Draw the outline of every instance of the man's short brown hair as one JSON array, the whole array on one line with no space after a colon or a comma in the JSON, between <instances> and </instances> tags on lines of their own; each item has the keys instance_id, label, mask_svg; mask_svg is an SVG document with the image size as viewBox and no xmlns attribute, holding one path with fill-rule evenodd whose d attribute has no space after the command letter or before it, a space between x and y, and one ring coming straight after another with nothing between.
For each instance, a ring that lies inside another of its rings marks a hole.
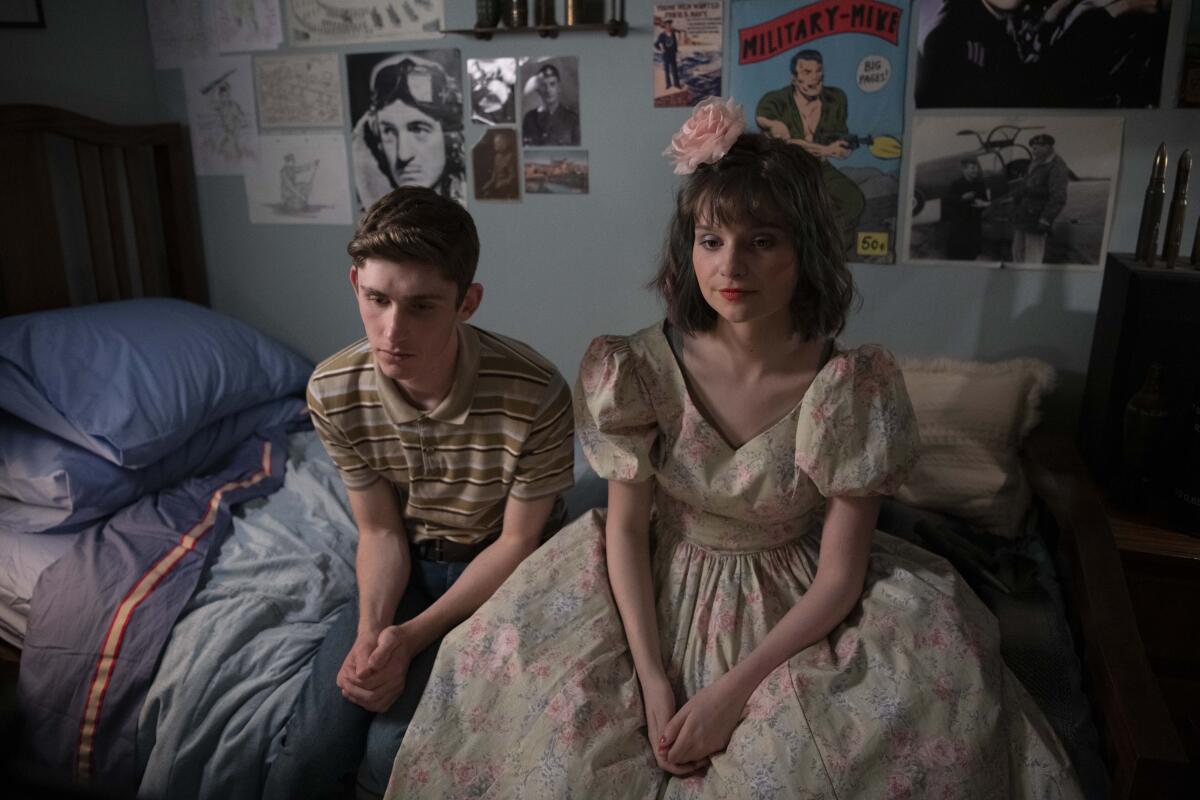
<instances>
[{"instance_id":1,"label":"man's short brown hair","mask_svg":"<svg viewBox=\"0 0 1200 800\"><path fill-rule=\"evenodd\" d=\"M461 303L475 276L480 250L477 230L471 215L459 204L425 187L401 187L384 196L370 207L347 247L347 251L356 267L361 267L367 258L379 258L399 263L412 262L436 267L442 277L457 284L457 302Z\"/></svg>"}]
</instances>

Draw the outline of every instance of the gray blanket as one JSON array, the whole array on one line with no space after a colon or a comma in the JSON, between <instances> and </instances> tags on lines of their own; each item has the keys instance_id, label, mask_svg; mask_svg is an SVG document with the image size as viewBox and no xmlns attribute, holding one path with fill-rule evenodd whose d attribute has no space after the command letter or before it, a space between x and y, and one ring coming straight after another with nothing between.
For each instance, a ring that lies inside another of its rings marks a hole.
<instances>
[{"instance_id":1,"label":"gray blanket","mask_svg":"<svg viewBox=\"0 0 1200 800\"><path fill-rule=\"evenodd\" d=\"M138 757L146 766L139 792L142 797L199 798L256 798L280 733L289 716L330 618L353 595L356 533L343 486L313 431L291 436L285 486L270 497L244 504L234 522L234 528L172 633L138 721Z\"/></svg>"}]
</instances>

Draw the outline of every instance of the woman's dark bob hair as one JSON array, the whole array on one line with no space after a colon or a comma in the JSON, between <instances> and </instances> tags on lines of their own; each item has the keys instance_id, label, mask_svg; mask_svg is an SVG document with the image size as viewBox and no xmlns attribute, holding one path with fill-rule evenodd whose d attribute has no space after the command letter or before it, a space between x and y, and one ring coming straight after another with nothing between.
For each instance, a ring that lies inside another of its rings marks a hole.
<instances>
[{"instance_id":1,"label":"woman's dark bob hair","mask_svg":"<svg viewBox=\"0 0 1200 800\"><path fill-rule=\"evenodd\" d=\"M797 146L759 134L742 134L725 156L714 164L700 165L680 189L658 273L651 285L663 295L670 324L687 334L712 330L718 316L700 292L692 260L696 224L773 226L789 233L797 258L797 281L791 304L794 329L806 340L835 336L842 331L855 294L852 276L845 263L844 250L832 203L824 186L819 161Z\"/></svg>"}]
</instances>

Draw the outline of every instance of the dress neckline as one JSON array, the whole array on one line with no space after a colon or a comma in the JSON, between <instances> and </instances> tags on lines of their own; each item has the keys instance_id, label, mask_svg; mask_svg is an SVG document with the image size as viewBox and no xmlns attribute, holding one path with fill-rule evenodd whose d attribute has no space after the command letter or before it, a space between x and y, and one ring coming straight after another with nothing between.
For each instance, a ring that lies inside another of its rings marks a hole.
<instances>
[{"instance_id":1,"label":"dress neckline","mask_svg":"<svg viewBox=\"0 0 1200 800\"><path fill-rule=\"evenodd\" d=\"M821 362L808 385L795 404L785 413L736 446L722 429L713 420L706 407L693 392L691 381L683 365L680 349L682 345L682 335L665 320L654 329L664 346L675 376L681 386L684 399L700 419L732 453L737 453L752 443L769 434L794 415L801 407L809 392L836 355L842 352L833 338L828 340Z\"/></svg>"}]
</instances>

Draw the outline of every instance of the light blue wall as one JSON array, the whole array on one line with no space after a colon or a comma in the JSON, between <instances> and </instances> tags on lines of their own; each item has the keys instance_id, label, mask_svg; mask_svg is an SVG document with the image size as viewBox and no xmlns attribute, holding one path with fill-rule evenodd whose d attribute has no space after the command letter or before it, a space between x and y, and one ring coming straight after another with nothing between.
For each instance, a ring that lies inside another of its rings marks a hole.
<instances>
[{"instance_id":1,"label":"light blue wall","mask_svg":"<svg viewBox=\"0 0 1200 800\"><path fill-rule=\"evenodd\" d=\"M45 29L0 28L0 103L36 103L54 105L106 120L128 123L162 122L162 111L157 95L144 0L106 0L97 3L84 0L43 0Z\"/></svg>"},{"instance_id":2,"label":"light blue wall","mask_svg":"<svg viewBox=\"0 0 1200 800\"><path fill-rule=\"evenodd\" d=\"M461 36L410 45L459 47L464 58L576 54L580 64L583 144L591 161L590 195L578 197L528 196L520 203L470 203L484 246L479 278L485 285L485 301L475 321L530 342L554 361L570 381L590 337L605 332L627 332L652 322L660 313L655 299L641 287L652 274L677 183L660 153L689 111L652 109L650 96L651 4L646 0L626 2L632 32L625 38L579 33L546 40L531 35L501 36L487 43ZM1087 365L1101 278L1099 271L1027 271L905 265L854 267L864 302L843 336L847 342L881 341L903 355L993 359L1020 354L1042 357L1060 369L1062 389L1055 403L1054 417L1072 421ZM348 226L251 226L240 177L204 177L197 180L213 306L262 328L316 360L361 334L346 279ZM46 0L46 31L0 31L0 102L40 102L64 106L108 120L136 122L168 118L187 122L179 71L153 71L143 0ZM1164 76L1164 110L1128 111L1110 249L1128 251L1134 247L1141 199L1153 150L1165 139L1173 156L1189 145L1200 155L1200 110L1174 109L1187 7L1176 1ZM446 0L449 26L468 27L473 20L473 1ZM1200 203L1193 202L1186 233L1188 246ZM370 45L338 49L342 52L400 49ZM482 136L481 126L468 126L469 145Z\"/></svg>"}]
</instances>

